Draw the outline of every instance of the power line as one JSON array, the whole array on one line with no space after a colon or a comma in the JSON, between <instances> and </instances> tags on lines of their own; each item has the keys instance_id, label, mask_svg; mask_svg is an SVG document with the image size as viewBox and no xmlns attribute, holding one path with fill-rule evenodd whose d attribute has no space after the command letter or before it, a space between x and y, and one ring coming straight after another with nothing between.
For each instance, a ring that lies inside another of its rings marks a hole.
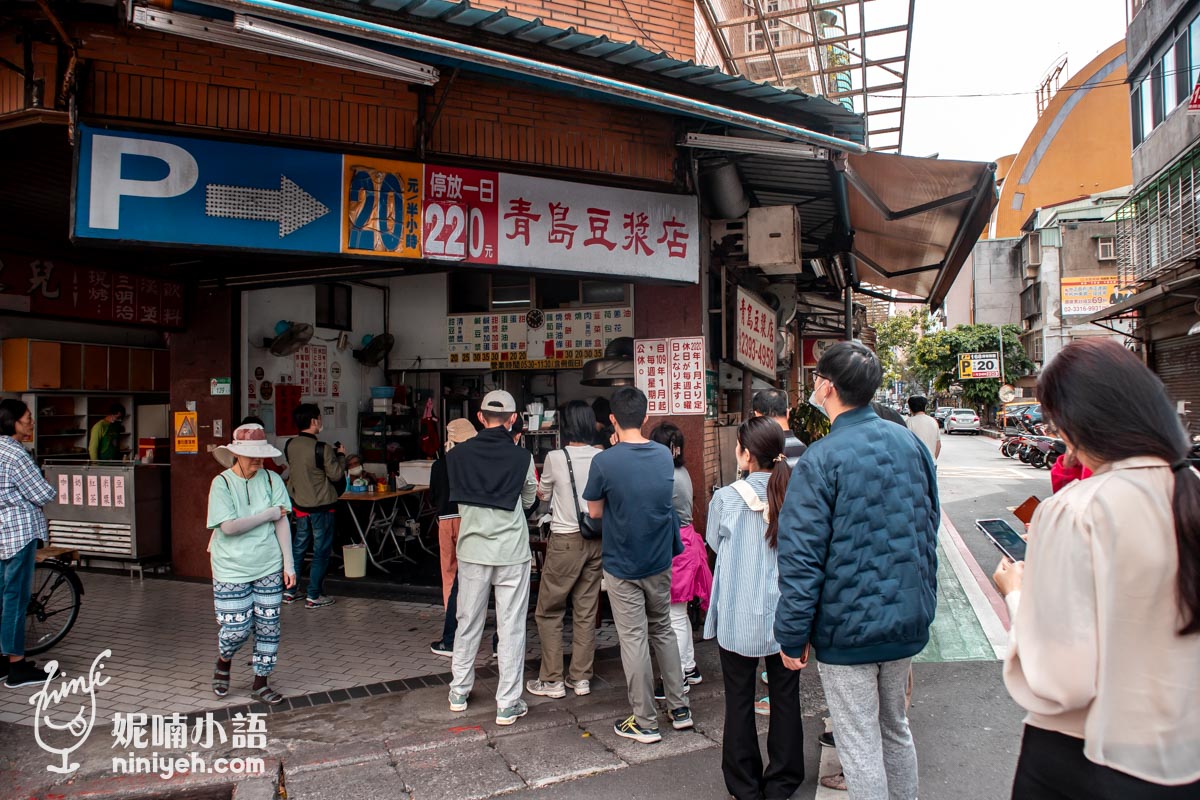
<instances>
[{"instance_id":1,"label":"power line","mask_svg":"<svg viewBox=\"0 0 1200 800\"><path fill-rule=\"evenodd\" d=\"M973 98L1006 97L1036 95L1040 90L1029 91L947 94L916 95L911 93L905 95L889 94L865 93L872 97L898 99L905 97L909 99L950 99ZM1131 81L1128 78L1090 82L1077 85L1064 85L1057 90L1055 94L1100 88L1108 88L1116 86L1129 86ZM1163 73L1163 78L1168 78L1180 74L1193 72L1191 67L1184 69L1178 69Z\"/></svg>"}]
</instances>

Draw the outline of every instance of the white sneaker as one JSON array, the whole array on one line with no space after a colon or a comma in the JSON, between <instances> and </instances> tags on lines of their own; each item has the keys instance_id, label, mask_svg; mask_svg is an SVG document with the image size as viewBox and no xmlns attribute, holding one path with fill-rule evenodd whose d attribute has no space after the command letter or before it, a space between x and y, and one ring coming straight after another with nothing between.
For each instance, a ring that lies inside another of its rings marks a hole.
<instances>
[{"instance_id":1,"label":"white sneaker","mask_svg":"<svg viewBox=\"0 0 1200 800\"><path fill-rule=\"evenodd\" d=\"M586 679L575 681L569 679L565 681L566 687L572 689L577 696L585 696L590 694L590 681Z\"/></svg>"},{"instance_id":2,"label":"white sneaker","mask_svg":"<svg viewBox=\"0 0 1200 800\"><path fill-rule=\"evenodd\" d=\"M563 682L559 681L555 682L546 682L538 679L527 681L526 688L531 694L551 698L557 699L565 697L566 693Z\"/></svg>"}]
</instances>

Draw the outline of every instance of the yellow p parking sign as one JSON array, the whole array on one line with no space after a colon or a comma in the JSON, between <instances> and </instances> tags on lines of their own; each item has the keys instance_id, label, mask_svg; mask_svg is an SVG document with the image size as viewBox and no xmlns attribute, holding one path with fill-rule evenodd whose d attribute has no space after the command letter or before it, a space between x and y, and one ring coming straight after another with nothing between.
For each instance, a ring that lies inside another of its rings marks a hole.
<instances>
[{"instance_id":1,"label":"yellow p parking sign","mask_svg":"<svg viewBox=\"0 0 1200 800\"><path fill-rule=\"evenodd\" d=\"M969 379L973 377L973 364L972 355L968 353L962 353L959 358L959 369L960 379Z\"/></svg>"}]
</instances>

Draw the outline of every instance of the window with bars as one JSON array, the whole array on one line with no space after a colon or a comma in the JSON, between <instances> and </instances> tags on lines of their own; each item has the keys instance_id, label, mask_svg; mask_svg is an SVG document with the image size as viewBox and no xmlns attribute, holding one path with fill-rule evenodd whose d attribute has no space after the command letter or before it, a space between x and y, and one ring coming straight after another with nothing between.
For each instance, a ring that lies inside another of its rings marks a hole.
<instances>
[{"instance_id":1,"label":"window with bars","mask_svg":"<svg viewBox=\"0 0 1200 800\"><path fill-rule=\"evenodd\" d=\"M1042 284L1039 282L1031 285L1021 292L1020 298L1021 316L1023 320L1031 320L1041 316Z\"/></svg>"}]
</instances>

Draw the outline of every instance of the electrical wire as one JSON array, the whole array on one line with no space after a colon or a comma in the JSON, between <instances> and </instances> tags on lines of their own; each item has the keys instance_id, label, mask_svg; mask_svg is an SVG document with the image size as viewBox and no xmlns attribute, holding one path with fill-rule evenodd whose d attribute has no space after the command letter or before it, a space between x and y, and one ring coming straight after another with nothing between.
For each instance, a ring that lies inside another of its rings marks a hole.
<instances>
[{"instance_id":1,"label":"electrical wire","mask_svg":"<svg viewBox=\"0 0 1200 800\"><path fill-rule=\"evenodd\" d=\"M909 99L952 99L1027 96L1039 94L1041 90L1025 91L982 93L943 94L920 95L909 93L905 95L893 94L865 93L871 97L900 99L905 96ZM1075 85L1065 85L1056 90L1053 94L1119 86L1129 86L1132 82L1127 78L1092 82ZM1191 73L1192 67L1163 73L1163 78L1168 78L1183 73Z\"/></svg>"},{"instance_id":2,"label":"electrical wire","mask_svg":"<svg viewBox=\"0 0 1200 800\"><path fill-rule=\"evenodd\" d=\"M667 49L658 43L638 22L633 16L629 8L626 4L625 0L618 0L624 9L630 21L641 34L647 40L662 52L667 52Z\"/></svg>"}]
</instances>

